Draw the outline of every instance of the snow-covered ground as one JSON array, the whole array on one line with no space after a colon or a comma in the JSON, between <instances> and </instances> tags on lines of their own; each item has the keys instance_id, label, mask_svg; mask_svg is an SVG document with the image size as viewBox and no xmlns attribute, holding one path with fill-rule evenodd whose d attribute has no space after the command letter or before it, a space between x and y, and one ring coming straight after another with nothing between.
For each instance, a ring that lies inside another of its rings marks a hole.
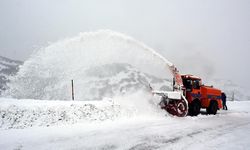
<instances>
[{"instance_id":1,"label":"snow-covered ground","mask_svg":"<svg viewBox=\"0 0 250 150\"><path fill-rule=\"evenodd\" d=\"M236 102L228 102L229 111L220 110L217 115L207 115L203 113L197 117L192 117L188 116L183 118L164 116L147 115L138 117L124 118L119 119L94 122L82 122L74 124L56 125L48 127L38 127L38 126L21 129L0 129L0 149L8 150L9 149L108 149L129 149L133 150L156 149L234 149L249 149L250 143L250 101L244 101Z\"/></svg>"}]
</instances>

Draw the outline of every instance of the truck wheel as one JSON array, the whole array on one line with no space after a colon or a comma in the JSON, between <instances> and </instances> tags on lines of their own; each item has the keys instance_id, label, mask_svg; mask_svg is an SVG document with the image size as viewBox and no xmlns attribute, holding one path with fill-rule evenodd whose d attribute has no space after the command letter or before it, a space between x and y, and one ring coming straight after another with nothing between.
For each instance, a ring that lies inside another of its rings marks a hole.
<instances>
[{"instance_id":1,"label":"truck wheel","mask_svg":"<svg viewBox=\"0 0 250 150\"><path fill-rule=\"evenodd\" d=\"M190 104L189 109L189 115L192 116L198 116L196 115L200 114L201 105L200 105L199 101L195 100L197 101L194 101Z\"/></svg>"},{"instance_id":2,"label":"truck wheel","mask_svg":"<svg viewBox=\"0 0 250 150\"><path fill-rule=\"evenodd\" d=\"M187 108L187 103L183 100L179 100L178 102L177 100L176 107L176 116L181 117L182 117L186 116L188 111Z\"/></svg>"},{"instance_id":3,"label":"truck wheel","mask_svg":"<svg viewBox=\"0 0 250 150\"><path fill-rule=\"evenodd\" d=\"M207 113L210 114L216 115L218 108L218 103L215 101L211 101L209 107L207 109Z\"/></svg>"}]
</instances>

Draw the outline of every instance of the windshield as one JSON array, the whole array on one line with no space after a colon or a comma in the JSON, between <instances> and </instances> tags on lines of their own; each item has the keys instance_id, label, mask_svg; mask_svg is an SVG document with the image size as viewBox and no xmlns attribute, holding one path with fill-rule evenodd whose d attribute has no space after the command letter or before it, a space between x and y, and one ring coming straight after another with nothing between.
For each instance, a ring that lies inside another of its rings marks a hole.
<instances>
[{"instance_id":1,"label":"windshield","mask_svg":"<svg viewBox=\"0 0 250 150\"><path fill-rule=\"evenodd\" d=\"M186 78L188 79L183 78L183 84L184 86L187 90L188 91L192 90L192 88L197 89L201 88L200 87L200 80L196 79L192 79Z\"/></svg>"}]
</instances>

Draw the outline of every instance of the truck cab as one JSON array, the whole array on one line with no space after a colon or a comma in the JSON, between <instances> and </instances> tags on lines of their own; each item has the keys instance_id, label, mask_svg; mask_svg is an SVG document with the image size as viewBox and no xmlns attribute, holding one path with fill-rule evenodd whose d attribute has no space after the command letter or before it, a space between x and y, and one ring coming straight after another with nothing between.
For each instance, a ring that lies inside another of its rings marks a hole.
<instances>
[{"instance_id":1,"label":"truck cab","mask_svg":"<svg viewBox=\"0 0 250 150\"><path fill-rule=\"evenodd\" d=\"M214 88L211 86L206 86L202 84L202 82L201 78L192 75L186 74L188 75L181 75L182 80L183 84L183 93L186 98L188 102L189 110L188 110L190 115L193 116L199 115L201 107L206 109L208 114L216 114L218 109L222 108L221 94L221 90Z\"/></svg>"}]
</instances>

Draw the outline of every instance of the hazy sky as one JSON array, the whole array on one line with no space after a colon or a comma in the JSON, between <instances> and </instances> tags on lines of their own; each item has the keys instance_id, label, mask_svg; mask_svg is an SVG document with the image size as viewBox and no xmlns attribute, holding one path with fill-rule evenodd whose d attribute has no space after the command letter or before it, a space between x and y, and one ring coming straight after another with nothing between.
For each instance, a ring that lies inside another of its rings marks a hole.
<instances>
[{"instance_id":1,"label":"hazy sky","mask_svg":"<svg viewBox=\"0 0 250 150\"><path fill-rule=\"evenodd\" d=\"M250 55L250 0L144 0L0 0L0 55L16 59L23 60L27 59L33 50L47 45L51 42L68 37L75 36L80 32L93 31L100 29L110 29L116 31L125 33L143 42L156 50L178 66L182 72L188 72L202 76L217 78L223 78L230 79L250 87L250 73L249 69L250 63L249 59Z\"/></svg>"}]
</instances>

